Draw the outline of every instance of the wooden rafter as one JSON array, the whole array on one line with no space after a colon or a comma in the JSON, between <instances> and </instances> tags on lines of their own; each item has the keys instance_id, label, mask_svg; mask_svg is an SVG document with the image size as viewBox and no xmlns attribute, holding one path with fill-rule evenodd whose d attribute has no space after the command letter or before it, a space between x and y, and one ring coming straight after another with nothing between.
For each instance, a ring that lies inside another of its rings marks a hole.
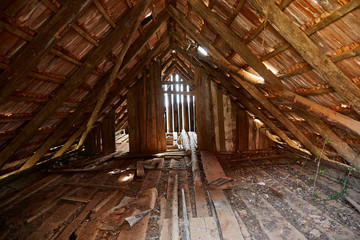
<instances>
[{"instance_id":1,"label":"wooden rafter","mask_svg":"<svg viewBox=\"0 0 360 240\"><path fill-rule=\"evenodd\" d=\"M114 30L105 37L99 47L90 53L83 65L77 69L77 70L62 87L61 89L57 91L54 97L39 111L35 118L34 118L22 129L22 133L13 139L7 146L7 147L0 152L0 167L4 165L10 158L21 146L25 142L29 139L32 135L47 119L69 96L82 82L89 74L93 68L97 66L99 63L112 49L118 42L118 41L124 37L130 25L126 24L130 19L136 18L141 10L141 4L137 4L122 20Z\"/></svg>"},{"instance_id":2,"label":"wooden rafter","mask_svg":"<svg viewBox=\"0 0 360 240\"><path fill-rule=\"evenodd\" d=\"M242 104L250 111L254 114L262 121L276 134L282 139L290 146L297 148L293 141L282 131L269 119L260 111L245 97L230 83L229 79L219 72L214 69L209 65L205 63L200 63L196 62L192 57L188 55L188 52L184 51L180 47L175 45L175 47L181 54L184 57L189 61L195 66L201 64L209 74L213 75L230 94L241 101Z\"/></svg>"},{"instance_id":3,"label":"wooden rafter","mask_svg":"<svg viewBox=\"0 0 360 240\"><path fill-rule=\"evenodd\" d=\"M258 73L265 79L265 82L277 89L277 93L286 100L294 103L305 111L310 111L320 117L324 118L324 120L328 121L348 131L354 132L360 136L360 122L338 113L331 111L327 108L310 100L295 94L285 89L284 85L279 80L251 51L245 44L243 44L237 35L223 23L222 19L217 15L209 10L200 0L189 0L193 8L198 14L212 25L214 29L233 50L238 54ZM282 12L276 7L278 11Z\"/></svg>"},{"instance_id":4,"label":"wooden rafter","mask_svg":"<svg viewBox=\"0 0 360 240\"><path fill-rule=\"evenodd\" d=\"M249 83L240 79L236 76L233 76L235 80L237 80L240 85L270 113L286 128L290 131L292 135L296 137L304 146L314 154L317 154L313 146L314 146L312 142L303 134L301 130L296 127L286 116L282 113L268 100L262 95L256 87ZM217 74L217 80L220 76L220 74L212 70L211 66L206 67L207 71L211 71L211 74ZM196 56L196 57L201 62L200 58ZM206 66L203 62L202 66ZM295 143L291 146L294 147ZM244 100L244 98L241 99Z\"/></svg>"},{"instance_id":5,"label":"wooden rafter","mask_svg":"<svg viewBox=\"0 0 360 240\"><path fill-rule=\"evenodd\" d=\"M320 75L324 81L327 81L336 91L343 98L360 114L360 90L351 80L347 78L345 74L339 70L337 66L323 53L315 43L310 40L307 35L298 28L274 3L261 0L249 0L253 6L270 20L271 24L297 51Z\"/></svg>"},{"instance_id":6,"label":"wooden rafter","mask_svg":"<svg viewBox=\"0 0 360 240\"><path fill-rule=\"evenodd\" d=\"M0 77L0 84L2 87L0 90L0 104L4 102L18 86L18 85L22 83L28 75L35 67L39 62L50 50L55 44L59 38L61 36L65 33L68 25L73 22L92 1L93 0L88 0L84 1L80 0L75 0L73 1L67 1L65 5L61 7L54 17L49 22L46 26L42 28L36 36L26 47L13 61L9 69L3 72Z\"/></svg>"},{"instance_id":7,"label":"wooden rafter","mask_svg":"<svg viewBox=\"0 0 360 240\"><path fill-rule=\"evenodd\" d=\"M106 99L107 95L115 80L122 65L125 55L128 51L142 20L145 16L145 12L150 5L153 0L144 0L145 5L141 5L141 10L137 16L133 19L131 19L130 23L130 32L125 43L124 43L112 69L109 77L106 81L105 86L100 95L95 107L87 124L86 129L82 135L78 144L77 149L79 149L83 144L87 135L90 131L92 127L94 122L98 116L99 111L100 112L104 102Z\"/></svg>"},{"instance_id":8,"label":"wooden rafter","mask_svg":"<svg viewBox=\"0 0 360 240\"><path fill-rule=\"evenodd\" d=\"M64 135L67 130L69 126L73 125L78 118L82 115L91 109L91 108L99 95L104 86L105 81L99 81L96 86L94 91L86 98L83 105L76 110L72 115L64 120L56 129L51 135L35 153L21 169L25 169L32 166L38 162L45 153L57 142L59 138ZM160 48L164 43L164 40L162 40L149 52L143 57L142 61L139 61L132 69L124 78L124 82L122 82L116 86L114 90L108 97L103 106L108 106L119 94L128 84L132 84L137 75L149 60L153 58ZM79 137L82 133L79 129L80 134ZM128 63L124 63L125 65ZM84 131L84 129L81 130Z\"/></svg>"},{"instance_id":9,"label":"wooden rafter","mask_svg":"<svg viewBox=\"0 0 360 240\"><path fill-rule=\"evenodd\" d=\"M356 8L359 7L359 1L353 0L355 1L352 1L346 5L338 9L323 19L318 22L314 25L307 29L304 30L305 34L310 35L314 33L314 31L317 31L325 27L344 16ZM290 47L291 45L288 43L286 43L281 46L275 49L264 56L263 56L262 60L264 61L271 58L276 55L284 51Z\"/></svg>"}]
</instances>

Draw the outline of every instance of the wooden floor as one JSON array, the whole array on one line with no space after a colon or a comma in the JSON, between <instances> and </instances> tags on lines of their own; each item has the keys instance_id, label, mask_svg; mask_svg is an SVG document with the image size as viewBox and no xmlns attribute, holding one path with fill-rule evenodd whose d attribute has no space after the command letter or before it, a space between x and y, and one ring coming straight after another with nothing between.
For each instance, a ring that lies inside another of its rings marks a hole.
<instances>
[{"instance_id":1,"label":"wooden floor","mask_svg":"<svg viewBox=\"0 0 360 240\"><path fill-rule=\"evenodd\" d=\"M101 164L93 159L85 159L60 170L54 171L15 194L3 196L1 200L0 239L159 239L202 239L206 240L239 239L360 239L360 216L356 209L344 199L327 201L320 200L339 192L339 184L321 175L317 178L316 189L316 199L312 194L314 171L310 168L302 168L296 164L289 165L285 156L281 155L274 156L270 154L252 164L248 161L233 161L231 156L216 156L211 153L200 152L203 159L212 164L205 164L202 169L203 187L195 188L193 183L190 159L180 152L175 155L173 151L158 158L136 158L126 159L116 156L112 159L102 159ZM131 227L125 219L139 213L144 213L140 221ZM212 186L218 183L215 179L224 175L232 178L232 182L216 187ZM360 193L350 186L348 196L359 203ZM212 167L217 165L219 160L225 171L213 171Z\"/></svg>"}]
</instances>

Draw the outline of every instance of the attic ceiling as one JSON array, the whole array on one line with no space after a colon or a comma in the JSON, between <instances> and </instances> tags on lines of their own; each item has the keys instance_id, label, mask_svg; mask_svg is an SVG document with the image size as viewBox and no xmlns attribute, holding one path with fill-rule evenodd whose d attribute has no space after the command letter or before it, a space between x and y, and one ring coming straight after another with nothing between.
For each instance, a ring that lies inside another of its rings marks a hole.
<instances>
[{"instance_id":1,"label":"attic ceiling","mask_svg":"<svg viewBox=\"0 0 360 240\"><path fill-rule=\"evenodd\" d=\"M176 72L185 81L192 82L197 67L203 67L213 79L243 107L260 119L273 133L278 135L291 146L296 139L307 150L313 151L318 137L334 139L325 156L360 167L358 158L360 125L360 91L358 87L360 79L360 0L280 0L276 1L254 0L181 0L177 1L157 0L136 1L132 0L70 0L66 1L48 0L5 0L0 3L1 10L0 31L0 157L1 175L19 169L30 159L51 158L64 143L81 135L80 129L85 130L84 122L93 115L96 102L99 96L106 94L101 109L96 115L92 126L101 121L111 109L115 109L118 125L127 122L125 93L136 81L147 66L154 60L161 61L164 81ZM199 45L208 52L209 56L200 55L192 45ZM254 77L266 82L254 84ZM113 82L109 81L112 72L116 73ZM116 63L120 64L116 70Z\"/></svg>"}]
</instances>

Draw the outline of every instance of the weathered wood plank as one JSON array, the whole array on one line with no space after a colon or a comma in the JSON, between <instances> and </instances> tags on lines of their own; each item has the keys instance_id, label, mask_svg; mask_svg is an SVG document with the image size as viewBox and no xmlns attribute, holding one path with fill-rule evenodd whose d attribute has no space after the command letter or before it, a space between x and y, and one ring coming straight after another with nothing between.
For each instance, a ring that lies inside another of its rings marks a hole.
<instances>
[{"instance_id":1,"label":"weathered wood plank","mask_svg":"<svg viewBox=\"0 0 360 240\"><path fill-rule=\"evenodd\" d=\"M220 238L217 226L215 221L213 217L199 217L197 218L190 218L190 228L191 240L220 240Z\"/></svg>"},{"instance_id":2,"label":"weathered wood plank","mask_svg":"<svg viewBox=\"0 0 360 240\"><path fill-rule=\"evenodd\" d=\"M243 237L237 221L231 206L223 192L223 190L214 190L214 189L209 191L210 193L211 198L214 204L216 212L220 225L222 233L223 239L225 240L229 240L236 239L243 240Z\"/></svg>"},{"instance_id":3,"label":"weathered wood plank","mask_svg":"<svg viewBox=\"0 0 360 240\"><path fill-rule=\"evenodd\" d=\"M227 177L223 169L217 159L215 155L212 153L204 151L201 151L201 157L206 178L209 184L212 185L214 181L215 182L220 179L223 179L229 181L230 179L231 178Z\"/></svg>"}]
</instances>

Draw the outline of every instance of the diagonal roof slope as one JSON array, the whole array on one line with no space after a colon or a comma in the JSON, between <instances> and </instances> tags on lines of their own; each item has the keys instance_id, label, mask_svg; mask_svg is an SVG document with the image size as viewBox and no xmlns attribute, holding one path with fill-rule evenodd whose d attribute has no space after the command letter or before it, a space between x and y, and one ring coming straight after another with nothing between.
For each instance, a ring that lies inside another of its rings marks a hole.
<instances>
[{"instance_id":1,"label":"diagonal roof slope","mask_svg":"<svg viewBox=\"0 0 360 240\"><path fill-rule=\"evenodd\" d=\"M99 95L107 95L95 121L100 122L112 108L116 110L118 127L126 125L126 92L155 57L162 61L165 77L177 72L184 80L192 82L194 65L202 67L242 105L264 122L271 131L279 136L290 146L294 145L291 139L296 139L306 148L314 153L314 137L331 138L331 149L347 162L359 168L360 162L358 158L360 126L360 92L358 85L360 78L360 47L360 1L334 0L323 1L305 0L281 0L277 1L255 0L148 0L144 1L126 0L67 0L61 1L53 0L5 1L1 3L0 69L0 163L2 174L26 166L31 166L43 158L61 155L66 149L56 154L57 146L61 147L65 142L70 145L85 131L87 121L92 113ZM209 57L202 56L191 50L187 51L189 43L200 45L210 53ZM112 71L117 73L108 93L106 83ZM118 71L113 71L117 58L123 58ZM136 19L141 20L141 24L134 29ZM253 83L263 78L265 84Z\"/></svg>"}]
</instances>

